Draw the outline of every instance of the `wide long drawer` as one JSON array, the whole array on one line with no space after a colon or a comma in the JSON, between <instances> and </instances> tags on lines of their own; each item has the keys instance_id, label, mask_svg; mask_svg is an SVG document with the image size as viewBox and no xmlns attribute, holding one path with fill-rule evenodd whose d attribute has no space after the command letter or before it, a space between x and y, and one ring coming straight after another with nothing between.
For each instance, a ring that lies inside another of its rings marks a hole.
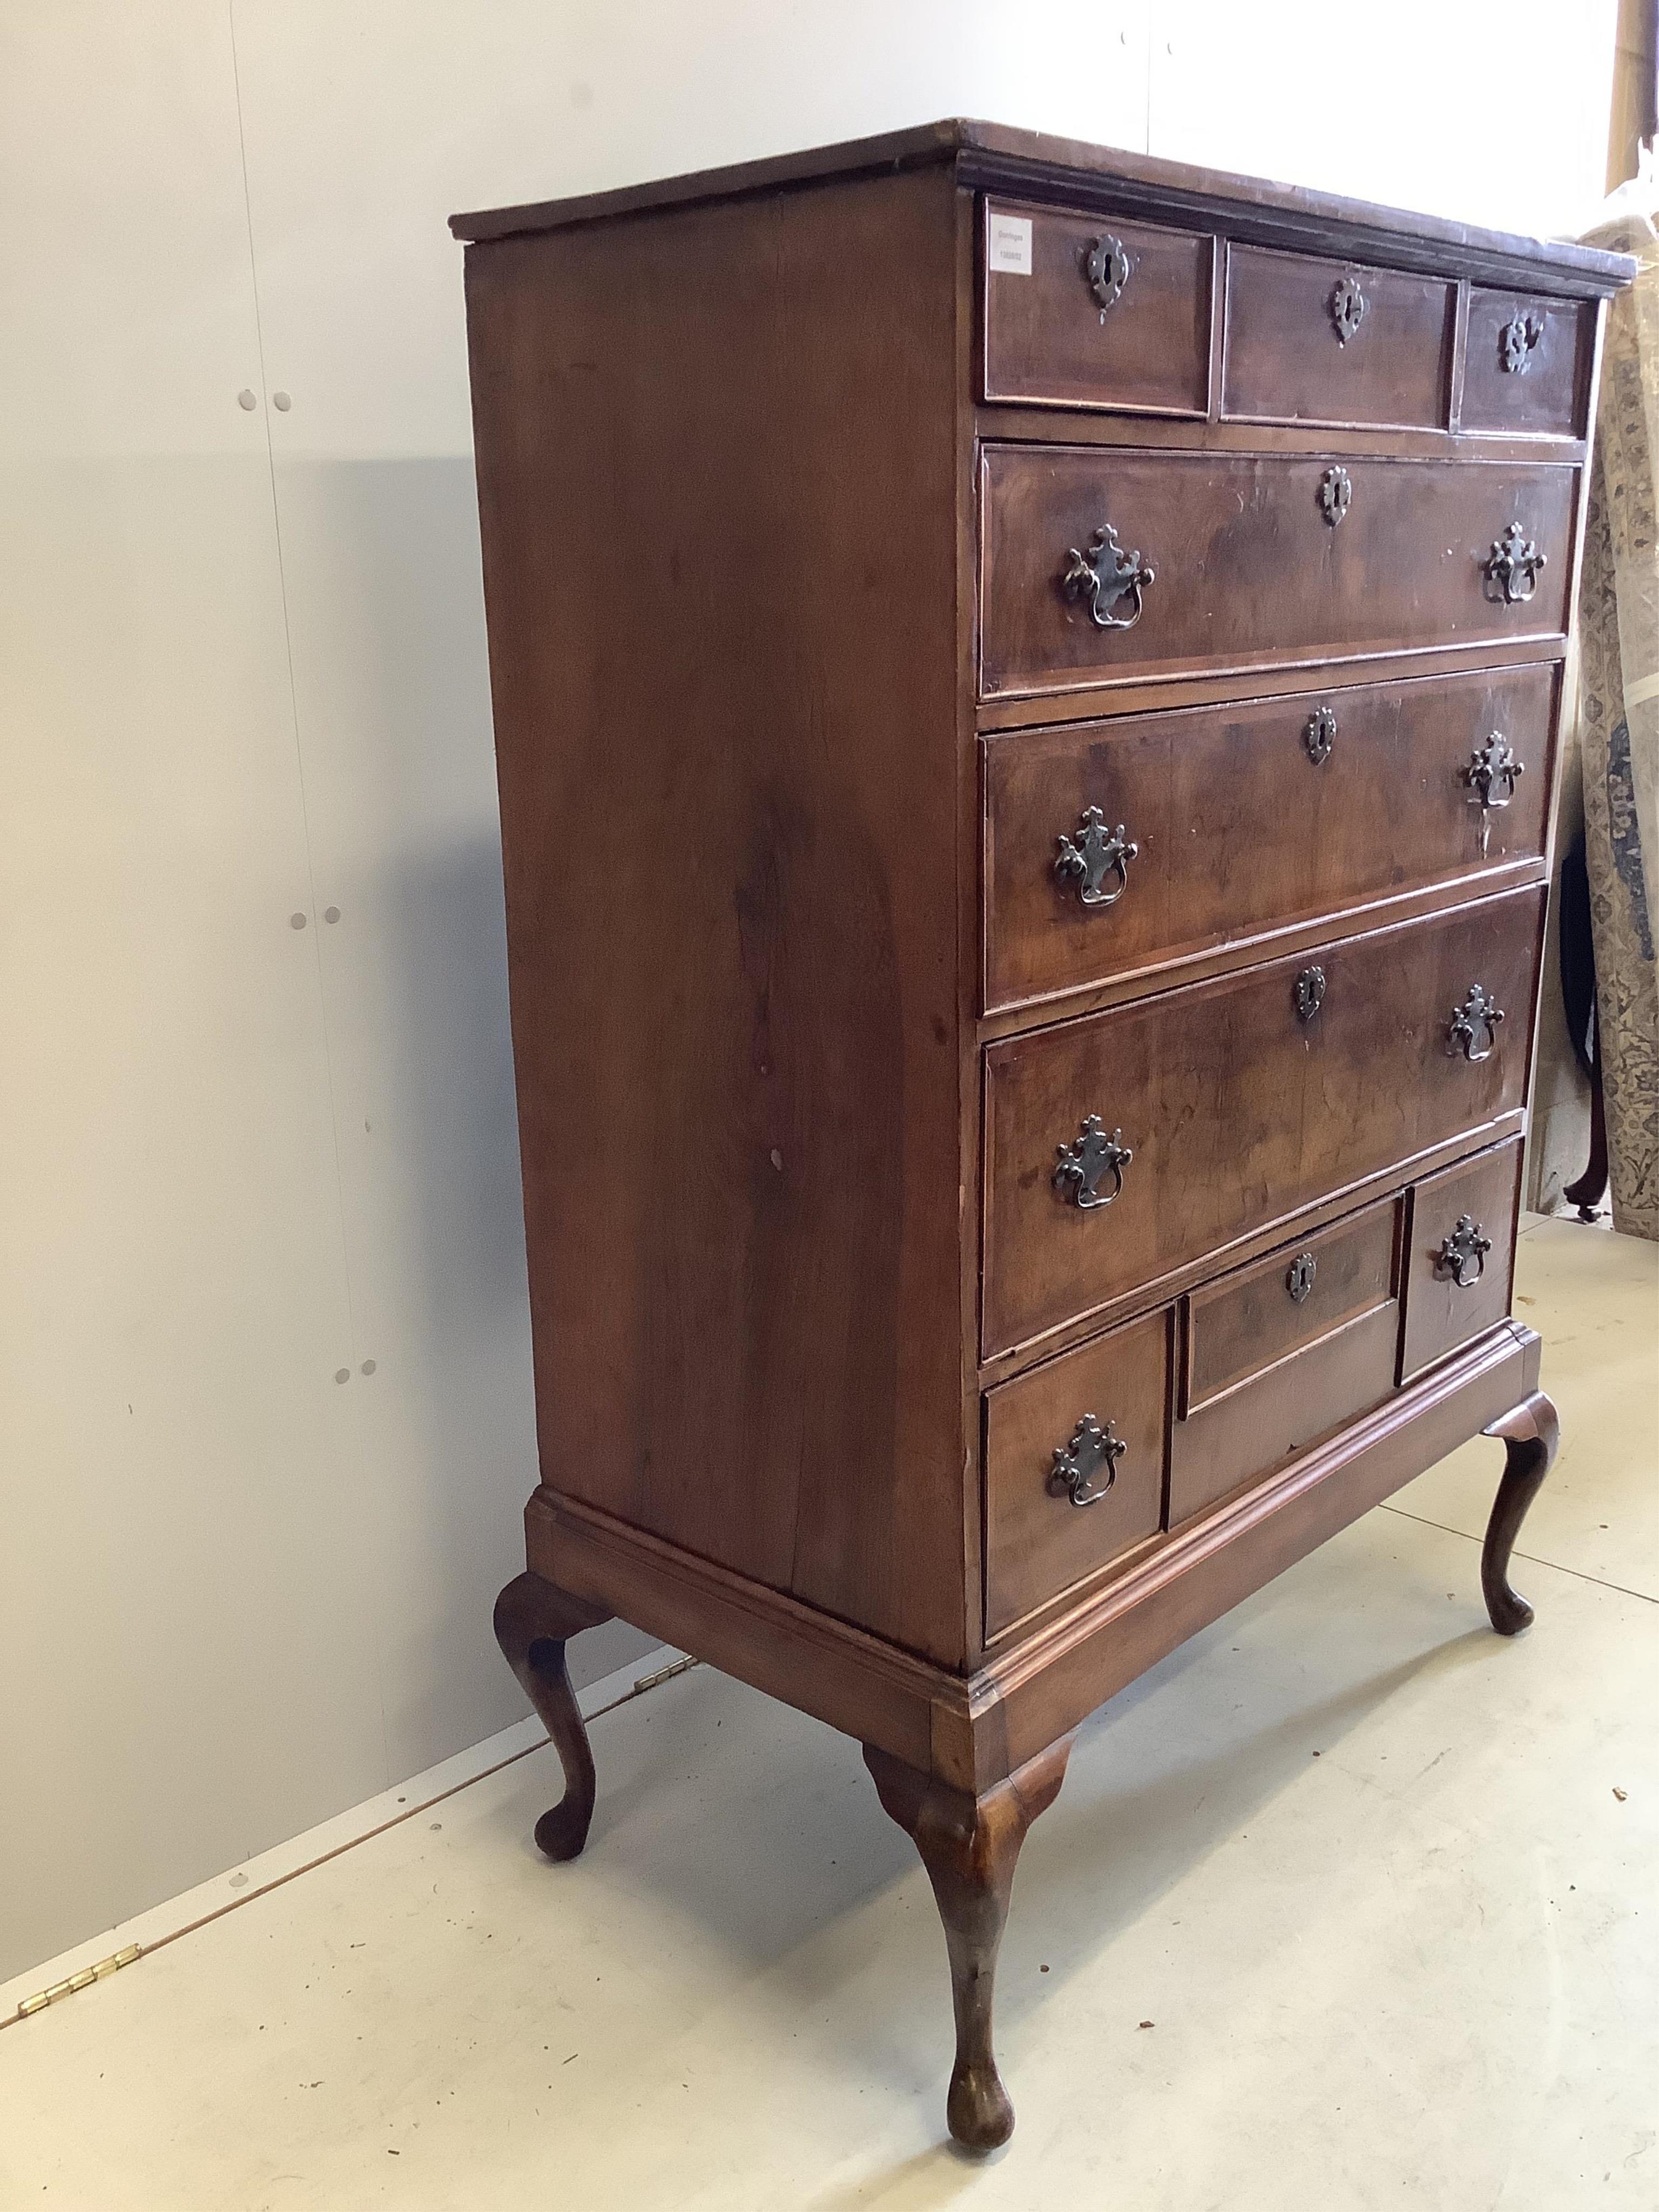
<instances>
[{"instance_id":1,"label":"wide long drawer","mask_svg":"<svg viewBox=\"0 0 1659 2212\"><path fill-rule=\"evenodd\" d=\"M985 740L985 1006L994 1012L1361 902L1543 853L1555 669L1536 665L1000 734Z\"/></svg>"},{"instance_id":2,"label":"wide long drawer","mask_svg":"<svg viewBox=\"0 0 1659 2212\"><path fill-rule=\"evenodd\" d=\"M988 445L981 458L981 690L984 696L1042 693L1188 672L1217 672L1560 634L1565 629L1576 469L1568 465L1362 459Z\"/></svg>"},{"instance_id":3,"label":"wide long drawer","mask_svg":"<svg viewBox=\"0 0 1659 2212\"><path fill-rule=\"evenodd\" d=\"M1528 889L1437 917L1360 936L990 1047L986 1054L982 1340L987 1357L1023 1344L1186 1263L1520 1107L1524 1097L1543 892Z\"/></svg>"}]
</instances>

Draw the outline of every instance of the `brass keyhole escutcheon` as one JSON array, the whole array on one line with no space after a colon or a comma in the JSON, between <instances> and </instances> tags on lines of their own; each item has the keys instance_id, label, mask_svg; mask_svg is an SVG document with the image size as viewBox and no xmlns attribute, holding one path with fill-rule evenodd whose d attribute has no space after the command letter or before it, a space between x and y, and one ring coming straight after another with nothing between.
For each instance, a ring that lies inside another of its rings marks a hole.
<instances>
[{"instance_id":1,"label":"brass keyhole escutcheon","mask_svg":"<svg viewBox=\"0 0 1659 2212\"><path fill-rule=\"evenodd\" d=\"M1351 275L1345 275L1334 284L1328 302L1328 310L1339 343L1344 347L1357 335L1366 312L1368 304L1358 280Z\"/></svg>"},{"instance_id":2,"label":"brass keyhole escutcheon","mask_svg":"<svg viewBox=\"0 0 1659 2212\"><path fill-rule=\"evenodd\" d=\"M1321 511L1327 524L1333 528L1339 526L1347 514L1352 501L1352 483L1346 468L1337 465L1326 469L1320 481L1317 496Z\"/></svg>"},{"instance_id":3,"label":"brass keyhole escutcheon","mask_svg":"<svg viewBox=\"0 0 1659 2212\"><path fill-rule=\"evenodd\" d=\"M1317 1270L1316 1256L1310 1251L1304 1251L1293 1259L1286 1271L1285 1284L1288 1293L1293 1303L1300 1304L1305 1301L1313 1287Z\"/></svg>"},{"instance_id":4,"label":"brass keyhole escutcheon","mask_svg":"<svg viewBox=\"0 0 1659 2212\"><path fill-rule=\"evenodd\" d=\"M1131 264L1122 240L1109 233L1092 240L1084 256L1084 273L1099 311L1101 323L1104 323L1108 311L1121 299L1131 275Z\"/></svg>"}]
</instances>

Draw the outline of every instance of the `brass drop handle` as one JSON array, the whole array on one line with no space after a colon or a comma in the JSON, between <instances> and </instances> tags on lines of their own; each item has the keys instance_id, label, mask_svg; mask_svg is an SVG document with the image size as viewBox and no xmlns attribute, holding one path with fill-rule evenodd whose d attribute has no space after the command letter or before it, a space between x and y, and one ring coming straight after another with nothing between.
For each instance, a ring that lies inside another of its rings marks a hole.
<instances>
[{"instance_id":1,"label":"brass drop handle","mask_svg":"<svg viewBox=\"0 0 1659 2212\"><path fill-rule=\"evenodd\" d=\"M1081 1418L1066 1445L1055 1446L1047 1486L1051 1496L1068 1498L1073 1507L1086 1507L1103 1500L1115 1485L1117 1462L1127 1450L1127 1443L1115 1434L1113 1419L1109 1419L1103 1428L1091 1413ZM1093 1487L1103 1468L1105 1479Z\"/></svg>"},{"instance_id":2,"label":"brass drop handle","mask_svg":"<svg viewBox=\"0 0 1659 2212\"><path fill-rule=\"evenodd\" d=\"M1127 864L1139 855L1138 843L1126 839L1123 823L1109 830L1103 811L1093 805L1084 811L1075 833L1060 835L1054 873L1063 886L1076 883L1081 904L1086 908L1102 908L1114 904L1127 887Z\"/></svg>"},{"instance_id":3,"label":"brass drop handle","mask_svg":"<svg viewBox=\"0 0 1659 2212\"><path fill-rule=\"evenodd\" d=\"M1494 731L1483 745L1474 750L1461 777L1468 790L1468 804L1486 810L1504 808L1511 802L1516 782L1526 769L1504 738Z\"/></svg>"},{"instance_id":4,"label":"brass drop handle","mask_svg":"<svg viewBox=\"0 0 1659 2212\"><path fill-rule=\"evenodd\" d=\"M1468 1214L1460 1216L1452 1231L1444 1238L1434 1261L1436 1276L1443 1279L1449 1278L1458 1289L1471 1288L1482 1279L1486 1255L1492 1250L1492 1240L1481 1233L1481 1226Z\"/></svg>"},{"instance_id":5,"label":"brass drop handle","mask_svg":"<svg viewBox=\"0 0 1659 2212\"><path fill-rule=\"evenodd\" d=\"M1492 811L1506 808L1513 798L1516 782L1524 771L1524 763L1519 761L1502 733L1493 732L1482 746L1474 749L1461 776L1468 789L1468 803L1480 808L1480 852L1483 860L1488 854Z\"/></svg>"},{"instance_id":6,"label":"brass drop handle","mask_svg":"<svg viewBox=\"0 0 1659 2212\"><path fill-rule=\"evenodd\" d=\"M1132 1148L1121 1145L1121 1127L1107 1133L1100 1115L1091 1114L1083 1121L1078 1139L1057 1147L1057 1163L1052 1181L1062 1199L1083 1211L1108 1206L1121 1194L1124 1168L1133 1159ZM1103 1194L1099 1187L1103 1178L1110 1175L1112 1188Z\"/></svg>"},{"instance_id":7,"label":"brass drop handle","mask_svg":"<svg viewBox=\"0 0 1659 2212\"><path fill-rule=\"evenodd\" d=\"M1449 1056L1455 1056L1460 1050L1469 1063L1479 1063L1490 1058L1495 1048L1497 1026L1506 1018L1504 1011L1480 982L1474 983L1462 1005L1453 1008L1448 1021L1446 1049Z\"/></svg>"},{"instance_id":8,"label":"brass drop handle","mask_svg":"<svg viewBox=\"0 0 1659 2212\"><path fill-rule=\"evenodd\" d=\"M1517 520L1510 524L1501 537L1492 542L1491 552L1481 565L1486 580L1486 596L1495 603L1513 605L1528 601L1534 594L1540 573L1547 564L1547 558L1526 535Z\"/></svg>"},{"instance_id":9,"label":"brass drop handle","mask_svg":"<svg viewBox=\"0 0 1659 2212\"><path fill-rule=\"evenodd\" d=\"M1538 313L1518 312L1498 330L1499 367L1504 373L1525 374L1529 368L1534 352L1544 335L1544 321Z\"/></svg>"},{"instance_id":10,"label":"brass drop handle","mask_svg":"<svg viewBox=\"0 0 1659 2212\"><path fill-rule=\"evenodd\" d=\"M1157 580L1153 566L1144 561L1139 550L1126 551L1119 545L1115 527L1109 521L1095 531L1086 550L1071 547L1059 581L1068 599L1086 601L1091 620L1099 629L1127 629L1134 626L1143 612L1143 592ZM1115 611L1127 600L1130 611L1121 614Z\"/></svg>"}]
</instances>

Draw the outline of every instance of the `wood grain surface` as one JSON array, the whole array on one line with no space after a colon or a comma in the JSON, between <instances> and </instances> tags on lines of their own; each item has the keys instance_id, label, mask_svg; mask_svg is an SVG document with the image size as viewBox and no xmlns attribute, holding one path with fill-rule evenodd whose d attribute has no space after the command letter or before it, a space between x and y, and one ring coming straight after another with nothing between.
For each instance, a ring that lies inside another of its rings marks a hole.
<instances>
[{"instance_id":1,"label":"wood grain surface","mask_svg":"<svg viewBox=\"0 0 1659 2212\"><path fill-rule=\"evenodd\" d=\"M553 1487L938 1658L964 1650L963 1433L958 1279L957 824L954 198L945 173L829 188L801 201L748 200L479 250L469 264L469 307L543 1477Z\"/></svg>"},{"instance_id":2,"label":"wood grain surface","mask_svg":"<svg viewBox=\"0 0 1659 2212\"><path fill-rule=\"evenodd\" d=\"M1467 896L1497 869L1542 857L1555 716L1554 668L1537 665L1400 684L1342 687L1198 709L994 736L985 740L985 1006L993 1010L1057 995L1121 973L1161 966L1307 918L1439 883L1456 882ZM1115 903L1090 910L1055 866L1060 836L1073 835L1091 805L1139 848ZM1498 732L1521 767L1508 801L1483 813L1467 776L1472 758ZM1309 753L1310 720L1322 709L1334 722L1323 759Z\"/></svg>"},{"instance_id":3,"label":"wood grain surface","mask_svg":"<svg viewBox=\"0 0 1659 2212\"><path fill-rule=\"evenodd\" d=\"M1564 465L1421 463L1316 454L1304 458L996 447L986 450L982 486L981 691L1029 694L1194 672L1263 671L1304 659L1344 660L1444 645L1474 649L1489 641L1553 637L1565 630L1578 471ZM1102 629L1060 587L1070 555L1106 526L1156 570L1133 628ZM1492 595L1485 565L1512 522L1546 557L1532 597L1512 605ZM1352 503L1334 528L1321 512L1321 485L1332 467L1346 470Z\"/></svg>"}]
</instances>

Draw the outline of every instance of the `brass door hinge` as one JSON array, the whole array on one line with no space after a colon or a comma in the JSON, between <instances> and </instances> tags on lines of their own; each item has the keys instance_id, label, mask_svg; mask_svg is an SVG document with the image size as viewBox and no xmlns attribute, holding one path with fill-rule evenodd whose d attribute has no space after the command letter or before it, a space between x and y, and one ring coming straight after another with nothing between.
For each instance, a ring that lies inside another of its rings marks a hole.
<instances>
[{"instance_id":1,"label":"brass door hinge","mask_svg":"<svg viewBox=\"0 0 1659 2212\"><path fill-rule=\"evenodd\" d=\"M21 2001L13 2018L21 2020L34 2014L135 1962L142 1954L142 1945L133 1944Z\"/></svg>"},{"instance_id":2,"label":"brass door hinge","mask_svg":"<svg viewBox=\"0 0 1659 2212\"><path fill-rule=\"evenodd\" d=\"M700 1663L695 1657L686 1656L679 1659L645 1677L636 1680L633 1686L635 1694L645 1692L676 1676L696 1667Z\"/></svg>"}]
</instances>

